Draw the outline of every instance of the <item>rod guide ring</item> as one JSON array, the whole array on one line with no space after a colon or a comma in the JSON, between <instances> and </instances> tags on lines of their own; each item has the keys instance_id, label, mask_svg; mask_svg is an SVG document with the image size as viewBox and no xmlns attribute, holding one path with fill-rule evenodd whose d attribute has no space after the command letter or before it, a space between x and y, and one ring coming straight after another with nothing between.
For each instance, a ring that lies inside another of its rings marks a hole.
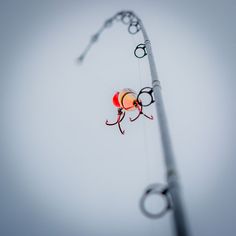
<instances>
[{"instance_id":1,"label":"rod guide ring","mask_svg":"<svg viewBox=\"0 0 236 236\"><path fill-rule=\"evenodd\" d=\"M172 206L169 192L168 187L158 183L156 183L148 186L145 190L140 200L140 208L143 214L149 218L155 219L160 218L166 214L171 208ZM152 195L158 195L163 198L165 202L165 206L158 212L154 213L149 211L146 206L146 202L148 197Z\"/></svg>"}]
</instances>

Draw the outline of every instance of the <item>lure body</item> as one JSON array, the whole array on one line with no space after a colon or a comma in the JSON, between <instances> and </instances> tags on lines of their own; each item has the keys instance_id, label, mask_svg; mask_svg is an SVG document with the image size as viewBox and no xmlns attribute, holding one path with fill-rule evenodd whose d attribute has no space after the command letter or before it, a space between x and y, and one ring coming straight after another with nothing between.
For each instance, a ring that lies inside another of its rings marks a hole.
<instances>
[{"instance_id":1,"label":"lure body","mask_svg":"<svg viewBox=\"0 0 236 236\"><path fill-rule=\"evenodd\" d=\"M133 90L126 88L120 91L121 92L116 92L114 96L113 97L113 103L116 107L121 108L127 111L132 111L136 109L137 109L137 95Z\"/></svg>"}]
</instances>

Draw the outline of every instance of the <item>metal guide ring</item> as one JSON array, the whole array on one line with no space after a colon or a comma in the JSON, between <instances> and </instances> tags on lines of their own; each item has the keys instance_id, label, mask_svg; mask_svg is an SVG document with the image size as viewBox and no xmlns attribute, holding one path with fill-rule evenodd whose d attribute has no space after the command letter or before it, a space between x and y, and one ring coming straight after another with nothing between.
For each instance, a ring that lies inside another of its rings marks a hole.
<instances>
[{"instance_id":1,"label":"metal guide ring","mask_svg":"<svg viewBox=\"0 0 236 236\"><path fill-rule=\"evenodd\" d=\"M133 13L131 12L124 12L121 18L121 20L125 25L126 23L126 25L131 23L131 22L134 17Z\"/></svg>"},{"instance_id":2,"label":"metal guide ring","mask_svg":"<svg viewBox=\"0 0 236 236\"><path fill-rule=\"evenodd\" d=\"M139 97L143 94L148 94L150 97L150 102L146 104L144 104L142 100L142 103L142 104L139 105L143 105L141 106L146 107L150 105L155 102L154 98L153 97L153 88L149 87L143 87L145 88L141 89L137 97L137 101L141 101L142 99Z\"/></svg>"},{"instance_id":3,"label":"metal guide ring","mask_svg":"<svg viewBox=\"0 0 236 236\"><path fill-rule=\"evenodd\" d=\"M145 190L140 200L140 208L143 214L148 217L154 219L160 218L161 217L165 215L170 208L171 210L171 201L170 196L168 192L168 187L161 184L151 184L153 185L149 185ZM146 209L146 208L145 204L148 197L148 196L156 194L154 195L160 195L165 201L165 205L162 210L156 213L153 213Z\"/></svg>"},{"instance_id":4,"label":"metal guide ring","mask_svg":"<svg viewBox=\"0 0 236 236\"><path fill-rule=\"evenodd\" d=\"M146 49L146 45L142 43L138 45L137 46L134 51L134 55L138 58L142 58L147 55ZM142 50L143 52L144 53L139 55L137 52L138 51L139 51Z\"/></svg>"},{"instance_id":5,"label":"metal guide ring","mask_svg":"<svg viewBox=\"0 0 236 236\"><path fill-rule=\"evenodd\" d=\"M128 32L131 34L135 34L139 32L141 28L140 29L140 25L138 21L139 20L134 21L132 20L128 28Z\"/></svg>"},{"instance_id":6,"label":"metal guide ring","mask_svg":"<svg viewBox=\"0 0 236 236\"><path fill-rule=\"evenodd\" d=\"M122 18L124 14L124 12L119 12L114 16L114 20L115 19L118 21L120 21Z\"/></svg>"}]
</instances>

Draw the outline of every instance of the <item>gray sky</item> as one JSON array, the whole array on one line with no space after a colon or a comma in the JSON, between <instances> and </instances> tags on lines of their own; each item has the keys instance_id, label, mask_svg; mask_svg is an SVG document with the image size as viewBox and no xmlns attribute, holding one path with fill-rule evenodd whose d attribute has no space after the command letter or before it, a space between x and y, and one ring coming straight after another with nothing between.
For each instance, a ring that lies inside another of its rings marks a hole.
<instances>
[{"instance_id":1,"label":"gray sky","mask_svg":"<svg viewBox=\"0 0 236 236\"><path fill-rule=\"evenodd\" d=\"M236 192L234 188L235 172L235 84L236 67L235 63L236 45L235 15L236 5L235 1L104 1L20 1L2 1L0 5L1 53L0 106L1 110L0 127L1 132L0 143L1 166L0 181L2 193L0 199L1 235L7 236L18 235L86 235L90 236L107 235L172 235L171 212L159 220L151 220L144 217L137 206L144 188L149 184L156 182L165 183L165 171L156 114L154 106L148 108L144 111L155 116L153 122L142 117L136 122L131 124L127 118L122 124L127 133L123 136L119 134L117 127L107 127L104 123L106 119L113 121L116 117L116 111L111 102L112 94L117 90L128 87L138 91L143 87L152 85L147 59L139 60L132 54L136 45L143 42L141 34L133 36L127 33L127 27L119 23L106 31L88 54L82 66L76 65L76 59L84 49L91 35L95 33L107 18L124 9L130 9L136 12L143 21L152 43L169 123L188 216L193 235L236 235L236 209L235 204ZM157 207L153 200L150 204L153 208Z\"/></svg>"}]
</instances>

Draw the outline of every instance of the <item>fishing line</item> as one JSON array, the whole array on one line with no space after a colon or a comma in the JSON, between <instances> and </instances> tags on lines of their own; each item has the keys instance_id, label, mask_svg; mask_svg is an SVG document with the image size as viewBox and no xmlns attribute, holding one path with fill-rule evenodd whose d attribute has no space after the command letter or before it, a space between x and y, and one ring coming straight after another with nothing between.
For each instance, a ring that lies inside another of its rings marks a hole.
<instances>
[{"instance_id":1,"label":"fishing line","mask_svg":"<svg viewBox=\"0 0 236 236\"><path fill-rule=\"evenodd\" d=\"M144 186L145 186L150 183L152 174L150 149L149 144L149 140L147 132L147 123L146 119L142 119L141 123L142 123L141 131L143 135L142 136L142 148L143 146L142 155L142 160L144 168L144 178L143 182ZM145 71L144 67L145 67L144 63L140 60L136 58L135 58L137 62L136 62L138 74L139 85L139 89L143 87L146 83L146 75L147 71ZM134 49L142 40L142 38L139 32L132 37L133 47ZM147 226L147 230L150 236L153 232L153 225L151 221L149 221Z\"/></svg>"},{"instance_id":2,"label":"fishing line","mask_svg":"<svg viewBox=\"0 0 236 236\"><path fill-rule=\"evenodd\" d=\"M144 159L143 160L145 167L145 179L144 184L146 185L150 180L151 175L150 164L150 154L148 144L148 138L146 130L146 123L144 119L140 122L142 123L142 127L143 139L142 137L143 143L142 141L143 145L143 155ZM141 63L143 64L139 59L135 58L137 67L139 84L139 89L143 87L143 82L145 77L143 71L144 65L141 65ZM133 48L135 48L141 40L140 37L140 33L136 33L138 34L132 35L131 39L132 37Z\"/></svg>"}]
</instances>

